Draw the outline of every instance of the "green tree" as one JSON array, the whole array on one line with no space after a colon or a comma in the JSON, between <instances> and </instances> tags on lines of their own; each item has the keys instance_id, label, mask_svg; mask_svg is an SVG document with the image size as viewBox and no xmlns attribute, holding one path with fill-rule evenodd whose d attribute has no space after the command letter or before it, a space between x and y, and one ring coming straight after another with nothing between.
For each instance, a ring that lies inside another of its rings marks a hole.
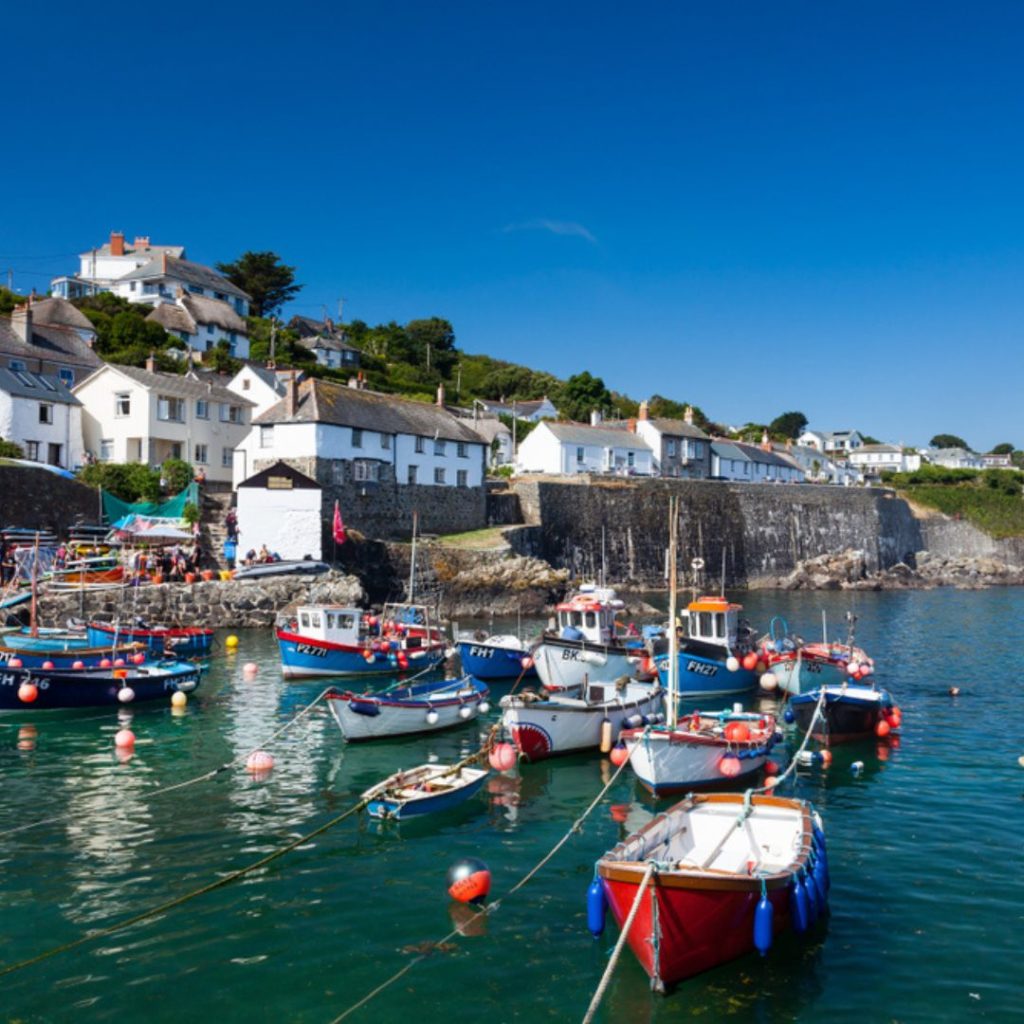
<instances>
[{"instance_id":1,"label":"green tree","mask_svg":"<svg viewBox=\"0 0 1024 1024\"><path fill-rule=\"evenodd\" d=\"M1011 455L1014 451L1014 444L1008 443L1001 443L994 446L991 450L991 454L1002 454Z\"/></svg>"},{"instance_id":2,"label":"green tree","mask_svg":"<svg viewBox=\"0 0 1024 1024\"><path fill-rule=\"evenodd\" d=\"M687 408L691 408L694 425L709 433L714 425L698 406L688 403L680 402L655 394L649 399L649 413L650 417L681 420L685 418ZM725 432L720 429L714 432L721 434Z\"/></svg>"},{"instance_id":3,"label":"green tree","mask_svg":"<svg viewBox=\"0 0 1024 1024\"><path fill-rule=\"evenodd\" d=\"M160 497L160 478L158 472L141 463L94 463L83 468L78 475L81 481L91 486L100 487L126 502L149 501L157 501Z\"/></svg>"},{"instance_id":4,"label":"green tree","mask_svg":"<svg viewBox=\"0 0 1024 1024\"><path fill-rule=\"evenodd\" d=\"M170 495L176 495L183 491L193 480L193 469L189 463L181 459L169 458L162 463L160 474L166 493Z\"/></svg>"},{"instance_id":5,"label":"green tree","mask_svg":"<svg viewBox=\"0 0 1024 1024\"><path fill-rule=\"evenodd\" d=\"M950 448L960 448L969 449L969 446L965 440L956 435L948 434L940 434L933 437L929 443L930 447L939 449Z\"/></svg>"},{"instance_id":6,"label":"green tree","mask_svg":"<svg viewBox=\"0 0 1024 1024\"><path fill-rule=\"evenodd\" d=\"M27 297L23 296L4 287L0 287L0 315L9 316L16 305L24 303Z\"/></svg>"},{"instance_id":7,"label":"green tree","mask_svg":"<svg viewBox=\"0 0 1024 1024\"><path fill-rule=\"evenodd\" d=\"M203 362L206 367L219 373L234 375L244 365L242 361L232 356L229 342L222 338L213 348L204 353Z\"/></svg>"},{"instance_id":8,"label":"green tree","mask_svg":"<svg viewBox=\"0 0 1024 1024\"><path fill-rule=\"evenodd\" d=\"M795 439L806 429L808 422L807 417L801 412L794 411L781 414L768 424L769 434L780 435L787 439Z\"/></svg>"},{"instance_id":9,"label":"green tree","mask_svg":"<svg viewBox=\"0 0 1024 1024\"><path fill-rule=\"evenodd\" d=\"M303 286L295 284L295 268L284 265L277 254L270 251L258 252L248 251L232 263L218 263L215 268L226 276L230 281L250 296L250 311L253 316L263 317L277 312L282 305L294 298Z\"/></svg>"},{"instance_id":10,"label":"green tree","mask_svg":"<svg viewBox=\"0 0 1024 1024\"><path fill-rule=\"evenodd\" d=\"M554 400L560 412L570 420L587 421L592 411L603 412L611 407L613 402L612 396L601 378L592 376L588 370L570 377L563 386Z\"/></svg>"}]
</instances>

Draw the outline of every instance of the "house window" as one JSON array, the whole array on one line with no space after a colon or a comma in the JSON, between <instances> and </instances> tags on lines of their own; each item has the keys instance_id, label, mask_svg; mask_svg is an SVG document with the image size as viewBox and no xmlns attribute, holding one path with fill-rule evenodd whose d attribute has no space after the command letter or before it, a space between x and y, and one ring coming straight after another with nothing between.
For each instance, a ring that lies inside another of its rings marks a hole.
<instances>
[{"instance_id":1,"label":"house window","mask_svg":"<svg viewBox=\"0 0 1024 1024\"><path fill-rule=\"evenodd\" d=\"M417 479L418 469L417 465L408 465L407 484L417 484Z\"/></svg>"},{"instance_id":2,"label":"house window","mask_svg":"<svg viewBox=\"0 0 1024 1024\"><path fill-rule=\"evenodd\" d=\"M242 391L246 391L250 390L250 386L251 382L247 379L242 380Z\"/></svg>"},{"instance_id":3,"label":"house window","mask_svg":"<svg viewBox=\"0 0 1024 1024\"><path fill-rule=\"evenodd\" d=\"M53 405L48 403L40 403L39 408L39 422L42 424L53 424Z\"/></svg>"},{"instance_id":4,"label":"house window","mask_svg":"<svg viewBox=\"0 0 1024 1024\"><path fill-rule=\"evenodd\" d=\"M196 418L207 420L209 419L209 402L205 399L196 399Z\"/></svg>"},{"instance_id":5,"label":"house window","mask_svg":"<svg viewBox=\"0 0 1024 1024\"><path fill-rule=\"evenodd\" d=\"M100 446L99 460L105 462L113 460L114 443L113 439L101 439Z\"/></svg>"},{"instance_id":6,"label":"house window","mask_svg":"<svg viewBox=\"0 0 1024 1024\"><path fill-rule=\"evenodd\" d=\"M206 334L210 335L214 334L215 328L213 324L206 324Z\"/></svg>"},{"instance_id":7,"label":"house window","mask_svg":"<svg viewBox=\"0 0 1024 1024\"><path fill-rule=\"evenodd\" d=\"M418 435L415 439L415 453L423 453L425 450L425 439Z\"/></svg>"},{"instance_id":8,"label":"house window","mask_svg":"<svg viewBox=\"0 0 1024 1024\"><path fill-rule=\"evenodd\" d=\"M120 392L115 395L115 416L121 418L130 416L131 410L131 397L130 392Z\"/></svg>"},{"instance_id":9,"label":"house window","mask_svg":"<svg viewBox=\"0 0 1024 1024\"><path fill-rule=\"evenodd\" d=\"M194 462L204 465L208 463L208 446L205 444L196 443L194 446Z\"/></svg>"},{"instance_id":10,"label":"house window","mask_svg":"<svg viewBox=\"0 0 1024 1024\"><path fill-rule=\"evenodd\" d=\"M203 293L203 288L200 286L192 284L189 284L188 287L189 292L202 295Z\"/></svg>"},{"instance_id":11,"label":"house window","mask_svg":"<svg viewBox=\"0 0 1024 1024\"><path fill-rule=\"evenodd\" d=\"M435 439L433 447L435 457L436 456L441 456L445 455L446 443L444 440Z\"/></svg>"},{"instance_id":12,"label":"house window","mask_svg":"<svg viewBox=\"0 0 1024 1024\"><path fill-rule=\"evenodd\" d=\"M375 461L362 459L353 461L353 477L356 482L376 482L379 478L379 463Z\"/></svg>"},{"instance_id":13,"label":"house window","mask_svg":"<svg viewBox=\"0 0 1024 1024\"><path fill-rule=\"evenodd\" d=\"M259 443L261 448L268 448L273 447L274 439L274 429L273 425L260 425Z\"/></svg>"},{"instance_id":14,"label":"house window","mask_svg":"<svg viewBox=\"0 0 1024 1024\"><path fill-rule=\"evenodd\" d=\"M137 283L138 282L133 281L131 282L130 283L130 291L132 292L136 291Z\"/></svg>"},{"instance_id":15,"label":"house window","mask_svg":"<svg viewBox=\"0 0 1024 1024\"><path fill-rule=\"evenodd\" d=\"M434 471L434 483L437 485L443 485L445 482L445 469L442 467L437 467Z\"/></svg>"},{"instance_id":16,"label":"house window","mask_svg":"<svg viewBox=\"0 0 1024 1024\"><path fill-rule=\"evenodd\" d=\"M457 486L462 487L466 487L468 484L468 470L457 470Z\"/></svg>"},{"instance_id":17,"label":"house window","mask_svg":"<svg viewBox=\"0 0 1024 1024\"><path fill-rule=\"evenodd\" d=\"M357 428L352 428L352 447L357 448L362 448L363 431Z\"/></svg>"},{"instance_id":18,"label":"house window","mask_svg":"<svg viewBox=\"0 0 1024 1024\"><path fill-rule=\"evenodd\" d=\"M175 442L170 445L170 458L181 460L183 451L181 442Z\"/></svg>"},{"instance_id":19,"label":"house window","mask_svg":"<svg viewBox=\"0 0 1024 1024\"><path fill-rule=\"evenodd\" d=\"M464 442L458 442L457 447L457 453L458 457L463 458L468 457L468 445Z\"/></svg>"},{"instance_id":20,"label":"house window","mask_svg":"<svg viewBox=\"0 0 1024 1024\"><path fill-rule=\"evenodd\" d=\"M666 439L666 454L669 456L676 456L676 441L673 439Z\"/></svg>"},{"instance_id":21,"label":"house window","mask_svg":"<svg viewBox=\"0 0 1024 1024\"><path fill-rule=\"evenodd\" d=\"M703 457L703 444L699 441L691 442L692 453L693 457L698 458Z\"/></svg>"},{"instance_id":22,"label":"house window","mask_svg":"<svg viewBox=\"0 0 1024 1024\"><path fill-rule=\"evenodd\" d=\"M63 384L69 388L73 386L74 382L74 371L66 367L61 367L58 371L59 378Z\"/></svg>"},{"instance_id":23,"label":"house window","mask_svg":"<svg viewBox=\"0 0 1024 1024\"><path fill-rule=\"evenodd\" d=\"M158 396L158 408L157 415L159 420L174 422L185 422L185 414L184 401L180 398L168 396Z\"/></svg>"},{"instance_id":24,"label":"house window","mask_svg":"<svg viewBox=\"0 0 1024 1024\"><path fill-rule=\"evenodd\" d=\"M632 450L627 453L627 465L631 468L635 466L635 454Z\"/></svg>"},{"instance_id":25,"label":"house window","mask_svg":"<svg viewBox=\"0 0 1024 1024\"><path fill-rule=\"evenodd\" d=\"M220 418L221 422L229 422L234 424L238 424L242 423L242 411L241 407L225 404L221 404L220 409Z\"/></svg>"},{"instance_id":26,"label":"house window","mask_svg":"<svg viewBox=\"0 0 1024 1024\"><path fill-rule=\"evenodd\" d=\"M214 292L215 298L222 301L226 301L226 296L223 292Z\"/></svg>"},{"instance_id":27,"label":"house window","mask_svg":"<svg viewBox=\"0 0 1024 1024\"><path fill-rule=\"evenodd\" d=\"M390 450L391 446L391 435L384 433L380 434L380 440L381 448L386 450Z\"/></svg>"},{"instance_id":28,"label":"house window","mask_svg":"<svg viewBox=\"0 0 1024 1024\"><path fill-rule=\"evenodd\" d=\"M26 456L29 461L39 461L39 442L35 441L26 441Z\"/></svg>"},{"instance_id":29,"label":"house window","mask_svg":"<svg viewBox=\"0 0 1024 1024\"><path fill-rule=\"evenodd\" d=\"M26 368L25 362L21 360L13 359L9 361L9 367L12 372L25 372Z\"/></svg>"},{"instance_id":30,"label":"house window","mask_svg":"<svg viewBox=\"0 0 1024 1024\"><path fill-rule=\"evenodd\" d=\"M227 447L222 449L222 467L227 468L232 468L233 464L233 448Z\"/></svg>"},{"instance_id":31,"label":"house window","mask_svg":"<svg viewBox=\"0 0 1024 1024\"><path fill-rule=\"evenodd\" d=\"M579 465L583 463L585 459L585 453L583 447L577 447L576 452L576 461Z\"/></svg>"}]
</instances>

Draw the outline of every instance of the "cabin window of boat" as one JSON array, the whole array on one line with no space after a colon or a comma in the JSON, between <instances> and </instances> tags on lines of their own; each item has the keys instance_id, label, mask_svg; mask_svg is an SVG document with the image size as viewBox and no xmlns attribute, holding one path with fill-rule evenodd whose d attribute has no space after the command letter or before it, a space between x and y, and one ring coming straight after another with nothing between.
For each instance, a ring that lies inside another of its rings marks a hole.
<instances>
[{"instance_id":1,"label":"cabin window of boat","mask_svg":"<svg viewBox=\"0 0 1024 1024\"><path fill-rule=\"evenodd\" d=\"M705 636L712 636L712 614L708 612L699 612L700 622L699 626L700 630L700 635Z\"/></svg>"},{"instance_id":2,"label":"cabin window of boat","mask_svg":"<svg viewBox=\"0 0 1024 1024\"><path fill-rule=\"evenodd\" d=\"M337 616L337 620L338 628L342 630L351 630L355 624L354 615L339 613Z\"/></svg>"},{"instance_id":3,"label":"cabin window of boat","mask_svg":"<svg viewBox=\"0 0 1024 1024\"><path fill-rule=\"evenodd\" d=\"M585 612L585 623L588 628L594 628L597 622L596 613L592 611Z\"/></svg>"},{"instance_id":4,"label":"cabin window of boat","mask_svg":"<svg viewBox=\"0 0 1024 1024\"><path fill-rule=\"evenodd\" d=\"M308 613L302 612L300 615L300 622L302 627L307 628L310 626L310 621Z\"/></svg>"},{"instance_id":5,"label":"cabin window of boat","mask_svg":"<svg viewBox=\"0 0 1024 1024\"><path fill-rule=\"evenodd\" d=\"M310 614L310 623L312 627L317 629L321 628L321 619L320 614L315 612Z\"/></svg>"},{"instance_id":6,"label":"cabin window of boat","mask_svg":"<svg viewBox=\"0 0 1024 1024\"><path fill-rule=\"evenodd\" d=\"M720 638L724 638L726 634L725 631L725 616L722 612L714 614L715 624L715 635Z\"/></svg>"}]
</instances>

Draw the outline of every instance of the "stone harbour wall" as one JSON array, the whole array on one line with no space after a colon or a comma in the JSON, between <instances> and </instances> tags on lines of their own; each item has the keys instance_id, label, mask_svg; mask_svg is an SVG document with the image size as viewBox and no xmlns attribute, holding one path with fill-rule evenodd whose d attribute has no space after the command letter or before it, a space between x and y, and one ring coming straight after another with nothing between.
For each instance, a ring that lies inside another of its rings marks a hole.
<instances>
[{"instance_id":1,"label":"stone harbour wall","mask_svg":"<svg viewBox=\"0 0 1024 1024\"><path fill-rule=\"evenodd\" d=\"M70 526L78 522L99 523L101 514L100 499L96 489L40 468L18 465L0 464L0 527L50 530L63 537Z\"/></svg>"}]
</instances>

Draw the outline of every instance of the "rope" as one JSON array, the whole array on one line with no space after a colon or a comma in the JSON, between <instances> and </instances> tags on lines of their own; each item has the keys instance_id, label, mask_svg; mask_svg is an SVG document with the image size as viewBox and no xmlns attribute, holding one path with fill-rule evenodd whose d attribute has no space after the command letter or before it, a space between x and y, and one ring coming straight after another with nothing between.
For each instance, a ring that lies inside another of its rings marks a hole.
<instances>
[{"instance_id":1,"label":"rope","mask_svg":"<svg viewBox=\"0 0 1024 1024\"><path fill-rule=\"evenodd\" d=\"M621 929L618 940L613 950L608 964L593 996L583 1020L583 1024L590 1024L602 1000L640 906L646 889L656 870L655 862L648 862L645 872L628 915Z\"/></svg>"},{"instance_id":2,"label":"rope","mask_svg":"<svg viewBox=\"0 0 1024 1024\"><path fill-rule=\"evenodd\" d=\"M80 946L94 939L106 937L166 912L194 899L223 887L265 866L289 852L323 834L366 806L368 801L362 798L358 803L318 828L294 840L265 856L214 881L108 927L95 930L60 946L52 948L25 960L0 967L0 978Z\"/></svg>"},{"instance_id":3,"label":"rope","mask_svg":"<svg viewBox=\"0 0 1024 1024\"><path fill-rule=\"evenodd\" d=\"M268 739L245 753L217 767L199 775L148 793L147 797L161 796L213 778L246 761L251 754L273 744L283 734L306 716L312 712L313 708L323 700L331 687L323 691L307 706L292 719L270 735ZM65 814L0 831L0 838L2 838L49 824L57 824L71 815Z\"/></svg>"},{"instance_id":4,"label":"rope","mask_svg":"<svg viewBox=\"0 0 1024 1024\"><path fill-rule=\"evenodd\" d=\"M482 908L468 920L431 945L431 949L417 956L330 1022L338 1024L361 1008L402 977L414 966L430 955L433 950L458 937L476 921L499 909L502 903L524 886L542 869L581 827L584 822L614 784L629 762L627 757L580 816L573 823L565 834L546 855L502 896Z\"/></svg>"}]
</instances>

